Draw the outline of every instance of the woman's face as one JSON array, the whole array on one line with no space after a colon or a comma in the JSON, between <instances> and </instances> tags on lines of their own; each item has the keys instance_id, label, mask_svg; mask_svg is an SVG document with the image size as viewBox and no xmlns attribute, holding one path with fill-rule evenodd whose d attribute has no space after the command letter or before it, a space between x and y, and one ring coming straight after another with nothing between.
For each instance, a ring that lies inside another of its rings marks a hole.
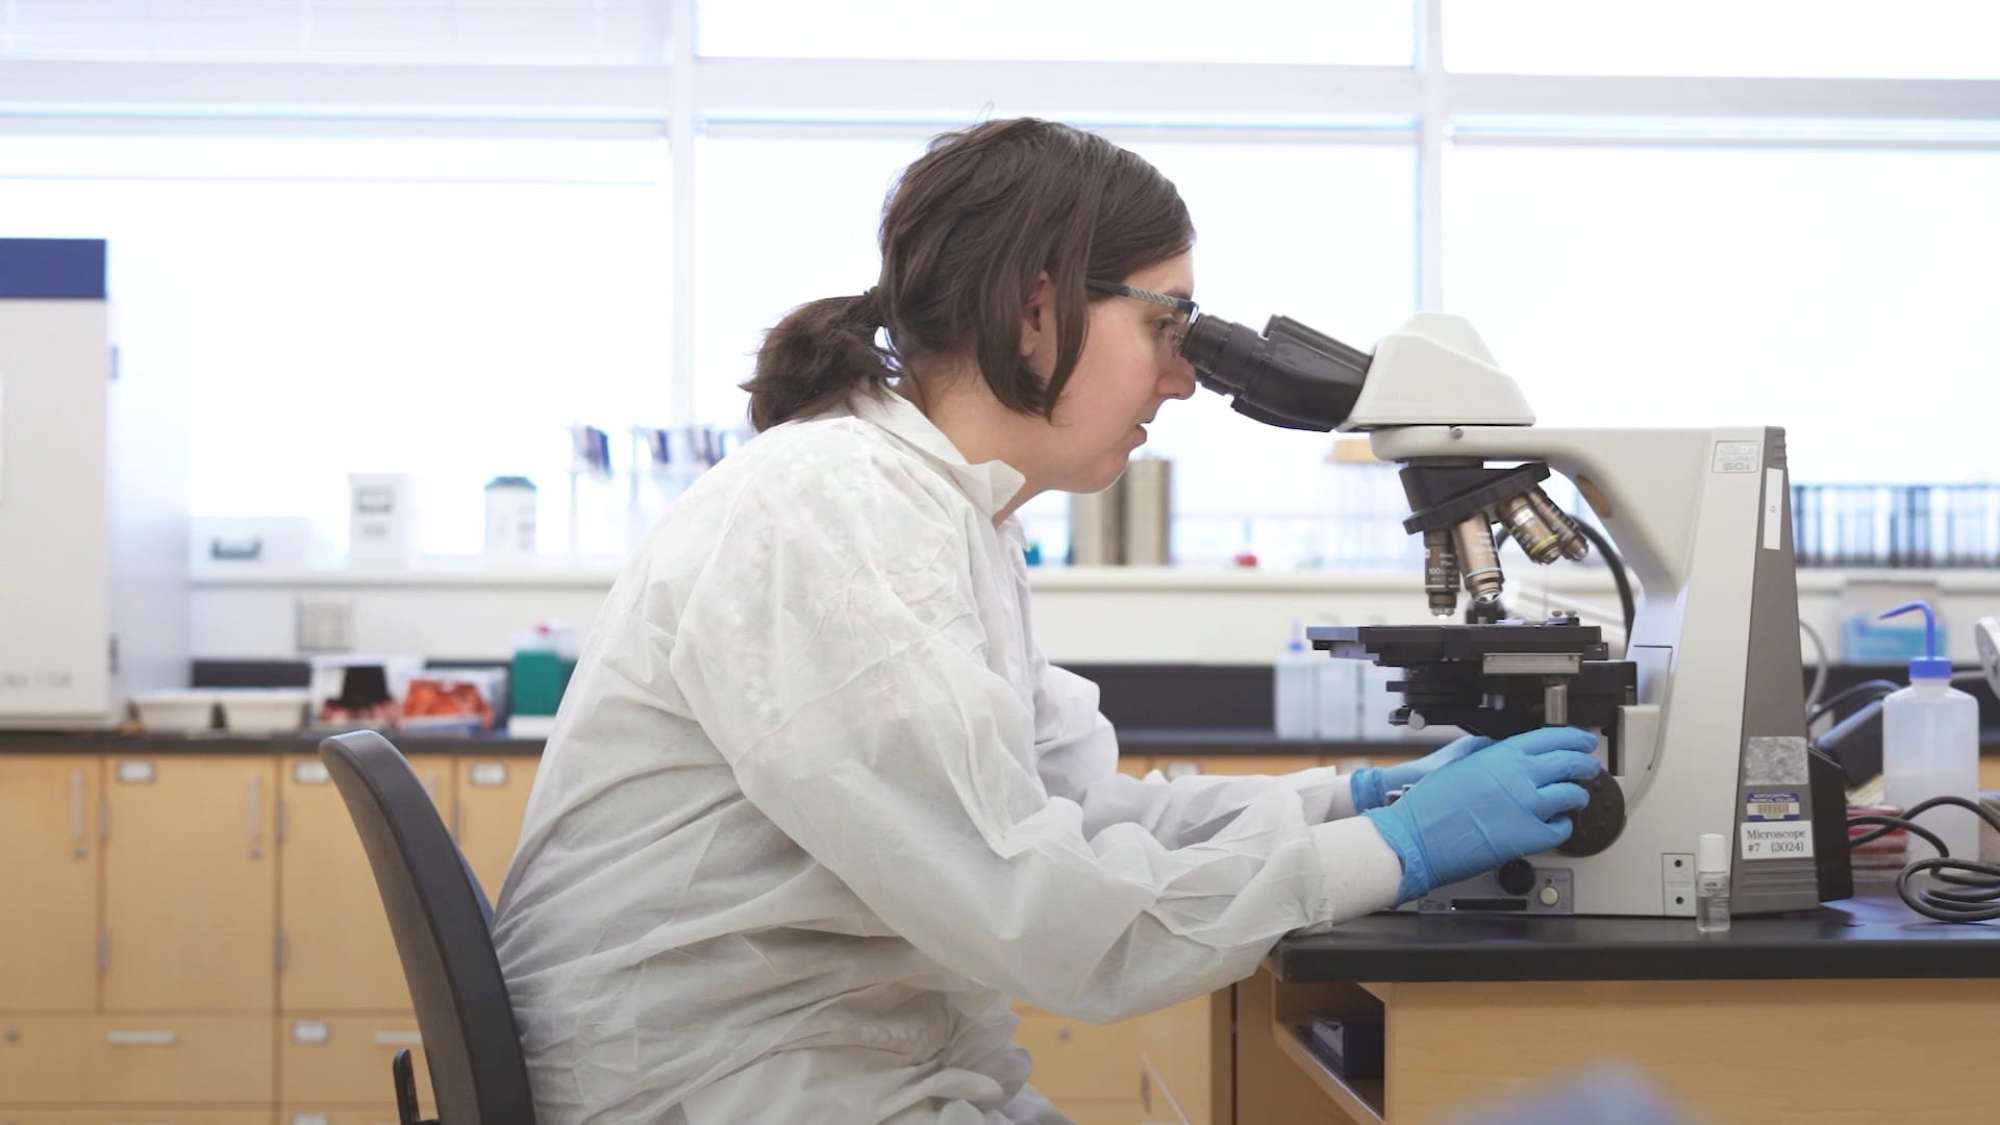
<instances>
[{"instance_id":1,"label":"woman's face","mask_svg":"<svg viewBox=\"0 0 2000 1125\"><path fill-rule=\"evenodd\" d=\"M1081 355L1058 400L1038 455L1044 486L1079 493L1099 492L1117 481L1130 455L1146 441L1145 427L1168 399L1189 399L1197 388L1193 368L1175 349L1183 316L1169 308L1125 296L1108 296L1090 303L1088 327ZM1188 298L1193 296L1192 254L1183 254L1119 278L1128 286ZM1055 369L1055 332L1048 330L1024 334L1024 349L1032 369L1046 373Z\"/></svg>"}]
</instances>

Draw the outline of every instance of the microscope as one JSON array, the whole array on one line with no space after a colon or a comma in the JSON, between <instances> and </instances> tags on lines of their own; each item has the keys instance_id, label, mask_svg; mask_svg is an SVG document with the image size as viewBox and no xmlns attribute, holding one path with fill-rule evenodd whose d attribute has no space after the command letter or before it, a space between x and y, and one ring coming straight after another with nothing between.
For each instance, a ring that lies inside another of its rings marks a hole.
<instances>
[{"instance_id":1,"label":"microscope","mask_svg":"<svg viewBox=\"0 0 2000 1125\"><path fill-rule=\"evenodd\" d=\"M1286 317L1272 317L1263 333L1204 314L1189 324L1180 348L1204 386L1231 397L1233 409L1260 422L1289 428L1367 433L1376 457L1398 463L1411 514L1403 526L1425 544L1424 596L1434 617L1452 618L1464 590L1468 622L1309 629L1315 649L1401 670L1395 724L1454 727L1498 739L1550 724L1595 731L1606 768L1589 786L1592 799L1562 847L1435 891L1407 909L1436 913L1693 916L1697 839L1716 832L1730 841L1732 911L1745 915L1805 909L1852 894L1841 769L1807 740L1784 430L1773 427L1709 429L1541 429L1520 389L1461 317L1419 313L1364 353ZM1623 586L1623 567L1637 579L1624 651L1614 660L1600 630L1566 614L1528 622L1507 616L1496 528L1540 566L1587 558L1594 539ZM1565 514L1541 487L1553 472L1568 478L1595 513L1604 535Z\"/></svg>"}]
</instances>

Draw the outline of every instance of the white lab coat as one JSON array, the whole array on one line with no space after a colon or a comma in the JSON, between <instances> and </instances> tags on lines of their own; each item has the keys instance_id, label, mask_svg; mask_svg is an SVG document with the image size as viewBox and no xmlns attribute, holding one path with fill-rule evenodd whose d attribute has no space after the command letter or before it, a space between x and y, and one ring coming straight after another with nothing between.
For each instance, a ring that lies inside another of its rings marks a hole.
<instances>
[{"instance_id":1,"label":"white lab coat","mask_svg":"<svg viewBox=\"0 0 2000 1125\"><path fill-rule=\"evenodd\" d=\"M1023 482L1006 464L967 465L943 434L901 397L863 395L837 414L773 428L709 473L676 504L613 587L587 642L536 783L494 928L543 1122L1062 1122L1031 1087L1009 997L1084 1020L1113 1021L1197 996L1249 975L1279 936L1391 906L1401 865L1330 768L1271 778L1122 776L1094 684L1049 665L1031 635L1020 525L991 519Z\"/></svg>"}]
</instances>

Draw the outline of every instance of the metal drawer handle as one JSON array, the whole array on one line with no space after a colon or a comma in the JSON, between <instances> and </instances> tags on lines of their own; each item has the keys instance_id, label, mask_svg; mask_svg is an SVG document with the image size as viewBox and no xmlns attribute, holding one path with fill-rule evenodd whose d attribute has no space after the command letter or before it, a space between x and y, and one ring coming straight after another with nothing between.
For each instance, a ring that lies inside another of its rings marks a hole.
<instances>
[{"instance_id":1,"label":"metal drawer handle","mask_svg":"<svg viewBox=\"0 0 2000 1125\"><path fill-rule=\"evenodd\" d=\"M159 1046L174 1045L178 1038L176 1030L109 1030L106 1035L107 1042L112 1045L123 1046Z\"/></svg>"},{"instance_id":2,"label":"metal drawer handle","mask_svg":"<svg viewBox=\"0 0 2000 1125\"><path fill-rule=\"evenodd\" d=\"M378 1030L373 1033L373 1041L377 1046L420 1047L422 1043L420 1031Z\"/></svg>"},{"instance_id":3,"label":"metal drawer handle","mask_svg":"<svg viewBox=\"0 0 2000 1125\"><path fill-rule=\"evenodd\" d=\"M261 860L263 852L261 802L261 775L252 774L247 780L248 800L247 804L248 822L248 858L253 861Z\"/></svg>"},{"instance_id":4,"label":"metal drawer handle","mask_svg":"<svg viewBox=\"0 0 2000 1125\"><path fill-rule=\"evenodd\" d=\"M71 810L72 850L73 858L82 859L87 857L86 835L85 782L83 771L73 770L71 780Z\"/></svg>"}]
</instances>

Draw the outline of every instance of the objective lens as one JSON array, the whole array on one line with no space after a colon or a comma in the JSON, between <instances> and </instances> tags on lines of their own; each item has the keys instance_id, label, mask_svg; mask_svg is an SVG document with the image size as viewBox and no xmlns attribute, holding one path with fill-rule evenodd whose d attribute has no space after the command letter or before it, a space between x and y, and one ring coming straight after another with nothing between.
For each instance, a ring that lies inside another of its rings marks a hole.
<instances>
[{"instance_id":1,"label":"objective lens","mask_svg":"<svg viewBox=\"0 0 2000 1125\"><path fill-rule=\"evenodd\" d=\"M1446 529L1433 529L1424 532L1426 552L1425 587L1431 615L1448 619L1456 612L1459 576L1457 559L1452 544L1452 533Z\"/></svg>"},{"instance_id":2,"label":"objective lens","mask_svg":"<svg viewBox=\"0 0 2000 1125\"><path fill-rule=\"evenodd\" d=\"M1560 539L1560 549L1563 556L1573 561L1580 561L1589 555L1589 541L1576 529L1575 520L1559 509L1539 486L1526 493L1529 502L1538 516L1557 533Z\"/></svg>"},{"instance_id":3,"label":"objective lens","mask_svg":"<svg viewBox=\"0 0 2000 1125\"><path fill-rule=\"evenodd\" d=\"M1503 592L1504 582L1489 524L1484 515L1477 515L1462 521L1453 528L1454 544L1462 571L1463 585L1478 604L1488 605L1498 602Z\"/></svg>"},{"instance_id":4,"label":"objective lens","mask_svg":"<svg viewBox=\"0 0 2000 1125\"><path fill-rule=\"evenodd\" d=\"M1515 540L1532 561L1540 565L1550 565L1562 556L1560 535L1531 505L1526 494L1513 496L1499 505L1499 513L1502 520Z\"/></svg>"}]
</instances>

